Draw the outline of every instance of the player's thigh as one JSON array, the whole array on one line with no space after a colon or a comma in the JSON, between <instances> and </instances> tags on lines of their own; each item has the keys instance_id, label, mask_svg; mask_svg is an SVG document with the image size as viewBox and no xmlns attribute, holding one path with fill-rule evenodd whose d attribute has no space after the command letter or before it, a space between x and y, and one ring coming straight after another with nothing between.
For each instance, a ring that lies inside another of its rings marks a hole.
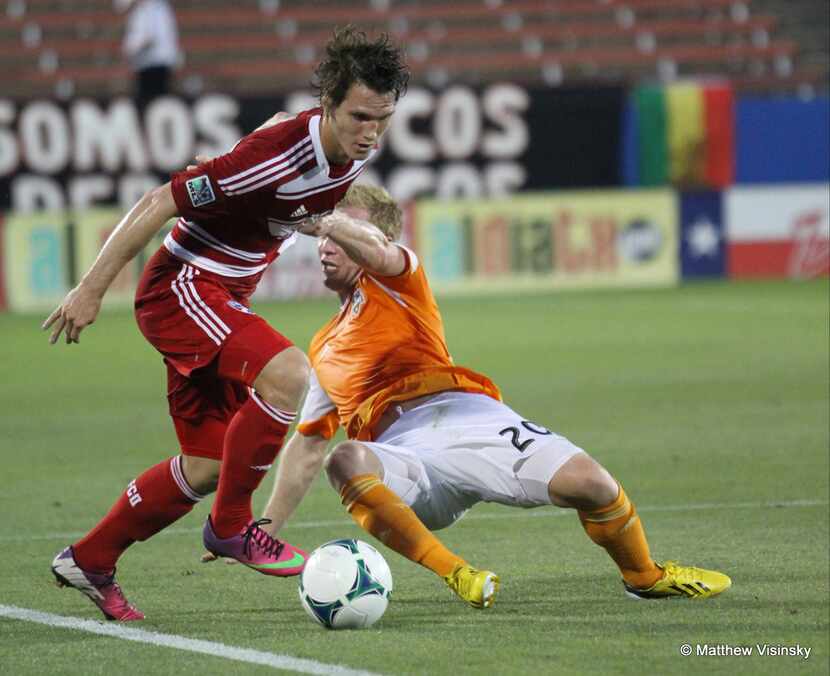
<instances>
[{"instance_id":1,"label":"player's thigh","mask_svg":"<svg viewBox=\"0 0 830 676\"><path fill-rule=\"evenodd\" d=\"M220 460L227 423L247 399L250 387L265 364L292 343L238 300L221 284L192 267L183 265L148 266L150 273L145 273L136 301L136 320L145 337L163 356L168 370L167 387L168 406L182 451L186 455Z\"/></svg>"},{"instance_id":2,"label":"player's thigh","mask_svg":"<svg viewBox=\"0 0 830 676\"><path fill-rule=\"evenodd\" d=\"M292 343L251 310L244 299L237 298L216 278L184 263L161 266L147 281L143 276L136 303L136 319L143 335L165 358L166 362L185 377L202 370L250 388L265 365Z\"/></svg>"},{"instance_id":3,"label":"player's thigh","mask_svg":"<svg viewBox=\"0 0 830 676\"><path fill-rule=\"evenodd\" d=\"M440 395L432 400L424 412L412 411L421 417L401 442L418 448L429 474L452 486L472 499L515 506L530 507L551 504L547 483L566 461L582 450L567 439L524 417L503 403L483 395L455 392ZM423 415L436 416L436 421L424 419Z\"/></svg>"},{"instance_id":4,"label":"player's thigh","mask_svg":"<svg viewBox=\"0 0 830 676\"><path fill-rule=\"evenodd\" d=\"M218 378L210 367L193 372L188 376L183 376L173 365L167 364L168 387L167 397L169 410L183 455L221 461L225 434L230 420L248 397L247 389L240 384Z\"/></svg>"},{"instance_id":5,"label":"player's thigh","mask_svg":"<svg viewBox=\"0 0 830 676\"><path fill-rule=\"evenodd\" d=\"M460 499L450 486L434 479L417 451L401 446L372 442L363 442L367 449L377 457L383 468L383 483L395 493L412 509L428 529L437 530L447 527L459 519L469 509L469 504Z\"/></svg>"}]
</instances>

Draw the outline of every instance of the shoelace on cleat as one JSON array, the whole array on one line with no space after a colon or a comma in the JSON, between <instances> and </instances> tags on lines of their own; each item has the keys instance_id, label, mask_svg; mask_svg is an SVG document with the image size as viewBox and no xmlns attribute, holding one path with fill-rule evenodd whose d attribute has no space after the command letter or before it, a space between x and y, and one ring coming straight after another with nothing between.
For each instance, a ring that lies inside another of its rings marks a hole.
<instances>
[{"instance_id":1,"label":"shoelace on cleat","mask_svg":"<svg viewBox=\"0 0 830 676\"><path fill-rule=\"evenodd\" d=\"M271 536L259 527L272 522L270 519L264 518L253 522L248 526L244 535L243 534L244 551L249 558L253 558L251 549L254 544L263 551L265 555L275 559L278 558L284 547L284 543L278 539Z\"/></svg>"},{"instance_id":2,"label":"shoelace on cleat","mask_svg":"<svg viewBox=\"0 0 830 676\"><path fill-rule=\"evenodd\" d=\"M697 568L689 566L680 566L676 561L666 561L663 566L667 574L672 576L677 580L677 584L672 586L680 592L688 596L696 596L709 590L708 586L697 578Z\"/></svg>"}]
</instances>

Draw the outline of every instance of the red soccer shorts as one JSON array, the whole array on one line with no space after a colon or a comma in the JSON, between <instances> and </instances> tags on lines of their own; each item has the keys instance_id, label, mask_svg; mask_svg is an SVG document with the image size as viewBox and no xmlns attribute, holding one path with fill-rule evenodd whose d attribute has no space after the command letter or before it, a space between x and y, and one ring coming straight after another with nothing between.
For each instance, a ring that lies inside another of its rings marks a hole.
<instances>
[{"instance_id":1,"label":"red soccer shorts","mask_svg":"<svg viewBox=\"0 0 830 676\"><path fill-rule=\"evenodd\" d=\"M232 417L248 397L248 389L268 362L292 343L249 309L247 298L233 294L223 283L223 278L180 261L161 248L150 260L140 280L136 296L135 313L139 328L148 341L161 353L167 366L169 409L183 454L221 460L226 428Z\"/></svg>"}]
</instances>

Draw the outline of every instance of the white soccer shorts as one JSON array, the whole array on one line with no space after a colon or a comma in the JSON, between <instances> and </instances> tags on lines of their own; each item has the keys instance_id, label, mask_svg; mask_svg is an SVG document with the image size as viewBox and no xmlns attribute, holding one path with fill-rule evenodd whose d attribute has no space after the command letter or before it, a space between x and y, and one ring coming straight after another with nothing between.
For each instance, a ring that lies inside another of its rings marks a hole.
<instances>
[{"instance_id":1,"label":"white soccer shorts","mask_svg":"<svg viewBox=\"0 0 830 676\"><path fill-rule=\"evenodd\" d=\"M438 530L452 524L477 502L493 502L510 506L533 507L551 504L547 487L550 480L567 460L583 450L566 439L524 418L504 404L485 395L446 391L403 413L375 442L362 442L375 453L383 465L385 485L399 495L429 529Z\"/></svg>"}]
</instances>

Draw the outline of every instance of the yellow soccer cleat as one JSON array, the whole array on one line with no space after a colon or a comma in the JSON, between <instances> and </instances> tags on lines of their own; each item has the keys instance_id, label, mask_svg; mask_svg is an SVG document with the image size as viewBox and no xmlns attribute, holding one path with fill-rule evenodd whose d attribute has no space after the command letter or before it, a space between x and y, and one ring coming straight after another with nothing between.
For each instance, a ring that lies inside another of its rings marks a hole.
<instances>
[{"instance_id":1,"label":"yellow soccer cleat","mask_svg":"<svg viewBox=\"0 0 830 676\"><path fill-rule=\"evenodd\" d=\"M673 561L666 561L663 565L657 564L664 572L663 577L648 589L641 589L635 588L625 583L625 592L629 597L637 599L653 599L679 597L700 598L712 597L730 588L732 583L728 576L719 572L688 566L679 565Z\"/></svg>"},{"instance_id":2,"label":"yellow soccer cleat","mask_svg":"<svg viewBox=\"0 0 830 676\"><path fill-rule=\"evenodd\" d=\"M479 609L486 609L493 605L499 586L499 578L494 572L483 570L478 570L468 565L459 564L444 579L448 587L460 598L473 607Z\"/></svg>"}]
</instances>

